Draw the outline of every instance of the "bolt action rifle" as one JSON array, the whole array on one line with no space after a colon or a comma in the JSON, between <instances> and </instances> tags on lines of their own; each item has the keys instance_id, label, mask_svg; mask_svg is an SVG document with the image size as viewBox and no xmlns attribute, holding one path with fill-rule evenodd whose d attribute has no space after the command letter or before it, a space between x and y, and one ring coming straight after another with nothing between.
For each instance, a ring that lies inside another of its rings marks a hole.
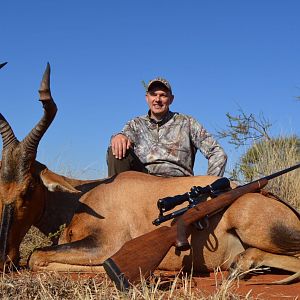
<instances>
[{"instance_id":1,"label":"bolt action rifle","mask_svg":"<svg viewBox=\"0 0 300 300\"><path fill-rule=\"evenodd\" d=\"M187 230L188 226L208 215L210 215L230 205L241 196L247 193L256 192L266 186L269 180L296 169L300 167L300 162L298 164L247 184L223 193L216 197L206 202L202 202L191 208L181 215L176 223L170 226L163 226L143 235L126 242L121 249L108 259L104 261L103 266L110 279L115 282L118 289L122 291L128 289L131 283L133 284L139 282L142 276L146 278L155 270L166 255L171 247L174 246L182 251L189 249L190 247L187 237Z\"/></svg>"}]
</instances>

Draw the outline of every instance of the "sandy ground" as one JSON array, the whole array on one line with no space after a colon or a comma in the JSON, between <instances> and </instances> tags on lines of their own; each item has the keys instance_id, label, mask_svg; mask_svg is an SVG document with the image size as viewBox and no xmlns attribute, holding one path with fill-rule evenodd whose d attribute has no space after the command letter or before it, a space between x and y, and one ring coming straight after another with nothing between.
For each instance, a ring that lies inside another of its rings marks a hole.
<instances>
[{"instance_id":1,"label":"sandy ground","mask_svg":"<svg viewBox=\"0 0 300 300\"><path fill-rule=\"evenodd\" d=\"M259 299L284 299L288 300L293 299L300 299L300 281L291 284L285 285L271 285L267 283L269 283L280 280L285 278L290 274L277 272L278 273L266 274L261 274L253 276L246 280L238 280L234 282L231 288L231 292L238 295L247 295L249 292L252 297ZM194 276L192 280L193 289L200 289L204 295L209 295L215 293L222 283L222 279L226 278L227 272L217 273L218 274L210 273L210 274ZM174 279L174 274L164 274L166 275L160 274L160 276L164 277L166 281Z\"/></svg>"},{"instance_id":2,"label":"sandy ground","mask_svg":"<svg viewBox=\"0 0 300 300\"><path fill-rule=\"evenodd\" d=\"M300 299L300 281L286 285L272 285L268 283L283 279L289 276L290 274L279 271L271 274L261 274L252 276L246 280L238 280L234 281L230 289L231 293L238 295L245 296L248 294L256 299L265 299L270 300L281 299L283 300ZM220 287L223 279L227 278L227 272L223 272L221 273L212 273L193 276L191 286L192 284L192 289L199 289L204 296L208 296L216 293L216 292ZM178 274L170 272L155 272L155 275L160 277L161 281L160 289L169 290L170 286ZM80 277L98 278L96 279L100 281L99 274L85 273L81 273ZM79 273L73 273L72 275L69 273L64 276L71 276L75 281ZM180 287L180 280L178 280L179 284ZM259 284L263 282L265 284Z\"/></svg>"}]
</instances>

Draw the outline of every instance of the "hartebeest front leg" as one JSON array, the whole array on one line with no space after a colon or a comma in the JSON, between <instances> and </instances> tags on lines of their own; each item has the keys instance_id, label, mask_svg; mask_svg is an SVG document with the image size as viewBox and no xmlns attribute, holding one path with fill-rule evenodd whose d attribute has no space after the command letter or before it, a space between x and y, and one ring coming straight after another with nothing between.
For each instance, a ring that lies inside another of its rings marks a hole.
<instances>
[{"instance_id":1,"label":"hartebeest front leg","mask_svg":"<svg viewBox=\"0 0 300 300\"><path fill-rule=\"evenodd\" d=\"M61 265L61 270L66 271L85 271L98 270L102 263L106 257L102 257L99 252L100 248L97 244L95 237L89 236L74 242L52 246L47 247L34 251L29 260L28 264L30 268L35 271L42 270L57 270L57 265ZM95 266L97 269L94 270Z\"/></svg>"}]
</instances>

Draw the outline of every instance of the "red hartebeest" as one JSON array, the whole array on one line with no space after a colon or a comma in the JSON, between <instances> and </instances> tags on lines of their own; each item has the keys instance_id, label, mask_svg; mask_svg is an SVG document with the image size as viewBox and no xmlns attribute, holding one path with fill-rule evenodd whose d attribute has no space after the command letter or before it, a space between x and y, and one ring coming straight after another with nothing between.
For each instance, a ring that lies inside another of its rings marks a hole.
<instances>
[{"instance_id":1,"label":"red hartebeest","mask_svg":"<svg viewBox=\"0 0 300 300\"><path fill-rule=\"evenodd\" d=\"M69 224L77 207L80 196L100 183L100 180L90 180L86 181L68 178L57 174L51 171L44 165L35 160L39 142L56 115L57 109L56 105L51 96L49 85L50 83L50 67L48 63L39 91L40 100L43 104L44 110L44 114L41 120L23 140L19 142L9 124L0 112L0 132L3 140L2 159L0 162L0 214L1 218L0 237L0 268L7 262L17 265L19 257L19 246L24 236L33 224L46 234L57 232L61 224ZM5 64L0 64L1 69Z\"/></svg>"},{"instance_id":2,"label":"red hartebeest","mask_svg":"<svg viewBox=\"0 0 300 300\"><path fill-rule=\"evenodd\" d=\"M21 239L33 223L45 232L50 231L60 223L71 221L60 237L59 244L34 251L29 262L30 268L34 270L80 271L89 270L102 270L101 264L124 244L128 240L153 230L152 220L157 216L156 199L187 192L192 186L205 186L212 183L217 177L207 176L163 178L135 172L126 172L112 178L104 179L102 184L76 181L54 174L41 164L35 161L38 142L54 117L56 108L50 93L48 68L43 79L40 93L46 114L37 127L19 144L6 120L1 115L0 128L3 140L3 160L0 172L0 202L2 207L1 224L1 243L2 265L10 259L15 263L18 258L18 249ZM219 266L224 270L237 263L244 271L255 265L263 265L280 268L299 274L300 270L300 225L299 216L285 204L273 198L257 193L250 193L241 197L226 210L215 214L210 220L210 226L201 232L191 227L192 252L177 252L172 248L159 267L167 270L194 269L195 271L212 270ZM82 187L90 186L97 186L82 195L78 204L69 197L78 197L76 192ZM55 192L49 192L48 189L62 189L59 195ZM68 202L77 204L67 207Z\"/></svg>"}]
</instances>

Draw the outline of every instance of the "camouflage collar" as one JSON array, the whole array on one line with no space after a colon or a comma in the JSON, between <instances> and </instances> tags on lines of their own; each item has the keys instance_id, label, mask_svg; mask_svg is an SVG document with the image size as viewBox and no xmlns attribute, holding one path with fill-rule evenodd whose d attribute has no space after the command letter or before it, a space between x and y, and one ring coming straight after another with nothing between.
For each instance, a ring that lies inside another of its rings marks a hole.
<instances>
[{"instance_id":1,"label":"camouflage collar","mask_svg":"<svg viewBox=\"0 0 300 300\"><path fill-rule=\"evenodd\" d=\"M147 115L147 119L153 124L158 125L159 127L163 125L169 121L174 115L176 113L174 113L170 111L169 111L164 115L162 119L158 121L152 118L151 117L151 111L149 110Z\"/></svg>"}]
</instances>

